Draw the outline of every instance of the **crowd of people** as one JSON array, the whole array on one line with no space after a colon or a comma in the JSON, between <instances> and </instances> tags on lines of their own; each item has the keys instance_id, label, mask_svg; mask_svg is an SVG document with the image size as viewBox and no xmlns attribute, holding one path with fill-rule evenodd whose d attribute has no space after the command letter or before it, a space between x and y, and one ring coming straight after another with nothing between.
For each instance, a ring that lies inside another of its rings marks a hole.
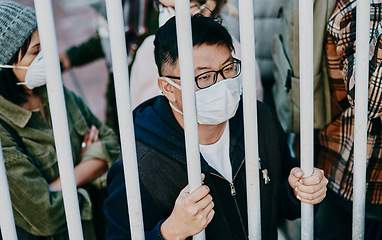
<instances>
[{"instance_id":1,"label":"crowd of people","mask_svg":"<svg viewBox=\"0 0 382 240\"><path fill-rule=\"evenodd\" d=\"M180 75L175 16L175 0L122 0L125 20L126 40L131 71L130 82L136 148L137 158L145 239L188 239L205 229L206 239L248 239L247 196L244 133L240 51L240 43L226 23L227 15L238 18L237 2L222 0L190 0L196 103L202 185L190 192L188 185L181 79ZM355 52L356 48L355 29L356 0L325 0L333 6L325 24L322 65L327 73L331 99L331 122L320 129L316 129L315 167L311 176L305 177L299 166L298 152L292 153L285 132L274 110L274 102L267 93L271 80L269 67L261 74L264 63L255 65L257 93L257 111L262 239L278 239L277 227L280 219L296 219L300 217L301 202L315 205L315 239L351 239L353 187L354 120ZM46 84L45 62L34 9L11 0L0 0L0 136L18 239L69 239ZM85 240L114 240L131 239L127 198L124 176L124 162L121 153L110 50L104 1L93 1L91 5L97 13L99 26L96 34L87 41L60 54L62 71L85 64L99 58L105 58L110 70L107 97L107 119L105 123L96 118L81 98L64 87L68 125L73 158L74 172L83 231ZM380 119L382 102L379 98L381 74L380 67L381 3L371 4L368 126L365 233L365 239L378 239L382 234L380 227L382 219L380 190L382 182L380 164L382 127ZM272 33L268 32L262 36L256 36L269 43ZM266 2L255 0L255 8L264 9ZM298 69L291 69L288 76L293 78ZM273 34L277 35L280 25L275 25Z\"/></svg>"}]
</instances>

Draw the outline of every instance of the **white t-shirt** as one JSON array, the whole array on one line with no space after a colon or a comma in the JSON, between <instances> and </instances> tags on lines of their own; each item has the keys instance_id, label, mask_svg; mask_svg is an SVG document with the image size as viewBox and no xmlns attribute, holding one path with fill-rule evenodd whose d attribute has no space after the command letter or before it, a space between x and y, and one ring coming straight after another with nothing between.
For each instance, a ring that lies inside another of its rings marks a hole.
<instances>
[{"instance_id":1,"label":"white t-shirt","mask_svg":"<svg viewBox=\"0 0 382 240\"><path fill-rule=\"evenodd\" d=\"M229 156L229 125L227 121L226 126L223 134L219 140L215 143L210 145L200 145L200 151L204 158L208 163L212 167L220 173L224 178L230 182L232 182L232 168Z\"/></svg>"}]
</instances>

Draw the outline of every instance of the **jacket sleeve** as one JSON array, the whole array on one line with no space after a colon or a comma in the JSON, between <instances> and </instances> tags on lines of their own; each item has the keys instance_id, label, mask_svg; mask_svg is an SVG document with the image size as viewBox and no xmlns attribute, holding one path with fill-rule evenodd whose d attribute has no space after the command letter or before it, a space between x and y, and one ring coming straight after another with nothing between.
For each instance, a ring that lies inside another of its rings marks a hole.
<instances>
[{"instance_id":1,"label":"jacket sleeve","mask_svg":"<svg viewBox=\"0 0 382 240\"><path fill-rule=\"evenodd\" d=\"M100 37L96 34L86 41L78 46L74 46L67 50L67 54L71 62L72 66L80 66L89 63L98 59L104 57L104 56L101 44Z\"/></svg>"},{"instance_id":2,"label":"jacket sleeve","mask_svg":"<svg viewBox=\"0 0 382 240\"><path fill-rule=\"evenodd\" d=\"M81 161L83 161L95 158L105 160L110 166L117 158L120 153L120 148L117 137L113 130L107 126L103 123L96 117L93 114L83 101L83 100L70 91L66 90L68 95L66 99L69 109L70 98L74 100L76 104L80 111L80 113L85 120L86 121L85 129L79 132L86 132L93 124L97 127L99 131L99 137L100 141L92 144L86 149L82 157ZM75 127L81 128L80 123Z\"/></svg>"},{"instance_id":3,"label":"jacket sleeve","mask_svg":"<svg viewBox=\"0 0 382 240\"><path fill-rule=\"evenodd\" d=\"M291 169L299 165L296 159L291 157L288 145L287 144L285 138L281 138L281 149L283 158L282 167L283 165L282 172L282 182L280 187L279 206L280 209L279 214L282 217L292 220L300 217L301 213L300 212L301 205L299 200L294 197L293 190L289 184L288 179ZM284 135L283 131L281 135Z\"/></svg>"},{"instance_id":4,"label":"jacket sleeve","mask_svg":"<svg viewBox=\"0 0 382 240\"><path fill-rule=\"evenodd\" d=\"M288 179L291 170L295 167L299 167L299 163L296 159L291 156L290 150L287 142L285 133L282 128L274 113L270 112L273 116L274 128L277 132L278 138L279 143L278 144L281 155L282 174L282 178L281 183L279 187L279 216L285 218L292 220L300 217L301 213L300 212L301 205L299 200L294 197L293 190L289 184Z\"/></svg>"},{"instance_id":5,"label":"jacket sleeve","mask_svg":"<svg viewBox=\"0 0 382 240\"><path fill-rule=\"evenodd\" d=\"M105 202L105 214L109 222L106 237L109 240L116 240L131 239L131 235L129 222L125 183L124 179L123 166L122 161L116 161L109 170L107 181L108 196ZM160 227L164 220L165 216L162 210L158 206L142 184L140 183L141 198L143 213L144 223L145 239L156 240L163 240L160 230Z\"/></svg>"},{"instance_id":6,"label":"jacket sleeve","mask_svg":"<svg viewBox=\"0 0 382 240\"><path fill-rule=\"evenodd\" d=\"M6 130L0 127L0 133L2 144L2 149L5 162L6 171L16 225L34 235L45 236L57 235L67 230L62 192L50 192L48 183L45 179L41 172L36 166L31 163L30 157L24 154L22 150L18 148L16 143ZM77 191L81 212L82 220L91 220L92 216L90 198L84 189L79 188ZM49 155L50 151L46 151L41 157L56 157Z\"/></svg>"},{"instance_id":7,"label":"jacket sleeve","mask_svg":"<svg viewBox=\"0 0 382 240\"><path fill-rule=\"evenodd\" d=\"M279 134L280 148L282 159L282 182L280 186L279 207L279 215L284 218L291 220L298 219L301 215L301 203L295 196L292 188L289 183L288 179L291 170L295 167L300 167L299 161L295 158L291 156L290 150L286 140L285 133L276 118L276 123ZM318 211L319 204L314 204L314 211Z\"/></svg>"}]
</instances>

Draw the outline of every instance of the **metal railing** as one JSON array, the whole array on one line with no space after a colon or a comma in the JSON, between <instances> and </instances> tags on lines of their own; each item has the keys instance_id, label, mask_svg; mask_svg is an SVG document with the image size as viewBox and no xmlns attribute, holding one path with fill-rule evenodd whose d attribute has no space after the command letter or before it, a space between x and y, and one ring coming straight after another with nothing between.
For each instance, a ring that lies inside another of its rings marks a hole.
<instances>
[{"instance_id":1,"label":"metal railing","mask_svg":"<svg viewBox=\"0 0 382 240\"><path fill-rule=\"evenodd\" d=\"M354 172L353 205L353 221L352 236L353 240L364 239L365 225L365 210L366 176L367 143L367 129L368 107L369 59L369 40L370 18L370 0L357 0L356 27L356 41L357 47L355 59L357 63L355 71L356 84L355 91L356 98L355 101L354 146Z\"/></svg>"},{"instance_id":2,"label":"metal railing","mask_svg":"<svg viewBox=\"0 0 382 240\"><path fill-rule=\"evenodd\" d=\"M44 53L47 82L47 89L53 132L56 148L56 153L58 162L59 172L61 180L62 190L68 229L70 239L83 239L82 230L82 225L80 215L77 191L75 182L73 161L67 161L73 158L69 134L68 121L60 68L59 61L52 6L51 0L34 0L41 47Z\"/></svg>"},{"instance_id":3,"label":"metal railing","mask_svg":"<svg viewBox=\"0 0 382 240\"><path fill-rule=\"evenodd\" d=\"M122 9L122 4L120 0L106 0L107 14L109 23L110 39L115 86L120 133L122 154L125 163L124 166L124 171L126 190L128 203L129 217L131 229L131 235L133 239L144 239L143 218L141 208L141 202L139 186L137 161L133 123L130 98L130 94L128 74L128 63L127 58Z\"/></svg>"},{"instance_id":4,"label":"metal railing","mask_svg":"<svg viewBox=\"0 0 382 240\"><path fill-rule=\"evenodd\" d=\"M62 185L66 217L70 239L83 239L79 209L72 161L64 161L72 157L61 75L59 64L51 0L35 0L35 6L42 49L43 49L47 72L47 86L58 161ZM122 152L125 161L124 170L132 239L144 239L143 221L140 196L131 105L127 64L126 47L123 26L122 4L120 0L106 0L114 74ZM257 136L257 114L256 99L255 64L253 9L253 1L239 0L239 5L242 54L242 67L245 139L246 149L246 171L247 179L249 239L261 239L261 231ZM191 191L201 185L199 147L196 114L194 75L192 51L191 23L189 11L190 1L176 0L176 15L180 70L182 79L186 145L189 182ZM301 88L301 151L301 165L305 176L310 176L313 171L313 6L313 0L300 0L300 54ZM365 205L366 142L368 81L357 81L356 91L355 144L355 150L353 222L353 239L363 239L364 233ZM357 79L368 79L368 29L370 3L366 1L358 1L357 10ZM3 240L16 239L16 234L2 152L0 152L0 223ZM308 204L302 204L302 239L313 239L313 207ZM204 230L193 239L205 239Z\"/></svg>"},{"instance_id":5,"label":"metal railing","mask_svg":"<svg viewBox=\"0 0 382 240\"><path fill-rule=\"evenodd\" d=\"M314 111L313 70L313 0L299 0L299 56L300 62L299 66L300 74L300 136L301 140L300 144L301 154L301 168L304 173L304 177L309 177L313 172L313 145ZM313 228L314 216L313 207L311 204L301 203L301 238L307 240L313 240Z\"/></svg>"}]
</instances>

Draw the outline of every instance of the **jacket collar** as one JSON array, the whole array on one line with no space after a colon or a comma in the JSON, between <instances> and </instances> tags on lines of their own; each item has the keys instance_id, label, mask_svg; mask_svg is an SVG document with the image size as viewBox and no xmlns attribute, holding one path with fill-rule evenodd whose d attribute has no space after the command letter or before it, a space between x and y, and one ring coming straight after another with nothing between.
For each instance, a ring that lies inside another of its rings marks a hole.
<instances>
[{"instance_id":1,"label":"jacket collar","mask_svg":"<svg viewBox=\"0 0 382 240\"><path fill-rule=\"evenodd\" d=\"M32 115L32 112L21 107L7 100L2 96L0 96L0 107L1 111L0 112L1 118L5 119L8 122L10 122L15 125L21 128L24 128L28 122Z\"/></svg>"},{"instance_id":2,"label":"jacket collar","mask_svg":"<svg viewBox=\"0 0 382 240\"><path fill-rule=\"evenodd\" d=\"M137 139L164 154L186 165L186 156L184 135L184 131L180 126L173 115L167 99L163 96L159 96L145 102L136 108L133 113L135 125L135 133ZM235 174L239 169L245 157L244 150L244 138L242 101L240 101L239 107L234 117L229 120L230 128L230 155L233 172ZM202 171L209 172L211 168L200 154Z\"/></svg>"},{"instance_id":3,"label":"jacket collar","mask_svg":"<svg viewBox=\"0 0 382 240\"><path fill-rule=\"evenodd\" d=\"M18 127L23 128L24 128L30 119L32 115L32 111L27 110L7 100L2 96L0 94L0 110L1 108L0 114L1 118L13 124ZM36 88L37 93L39 94L43 101L47 98L46 89L46 87L39 87L41 88Z\"/></svg>"}]
</instances>

